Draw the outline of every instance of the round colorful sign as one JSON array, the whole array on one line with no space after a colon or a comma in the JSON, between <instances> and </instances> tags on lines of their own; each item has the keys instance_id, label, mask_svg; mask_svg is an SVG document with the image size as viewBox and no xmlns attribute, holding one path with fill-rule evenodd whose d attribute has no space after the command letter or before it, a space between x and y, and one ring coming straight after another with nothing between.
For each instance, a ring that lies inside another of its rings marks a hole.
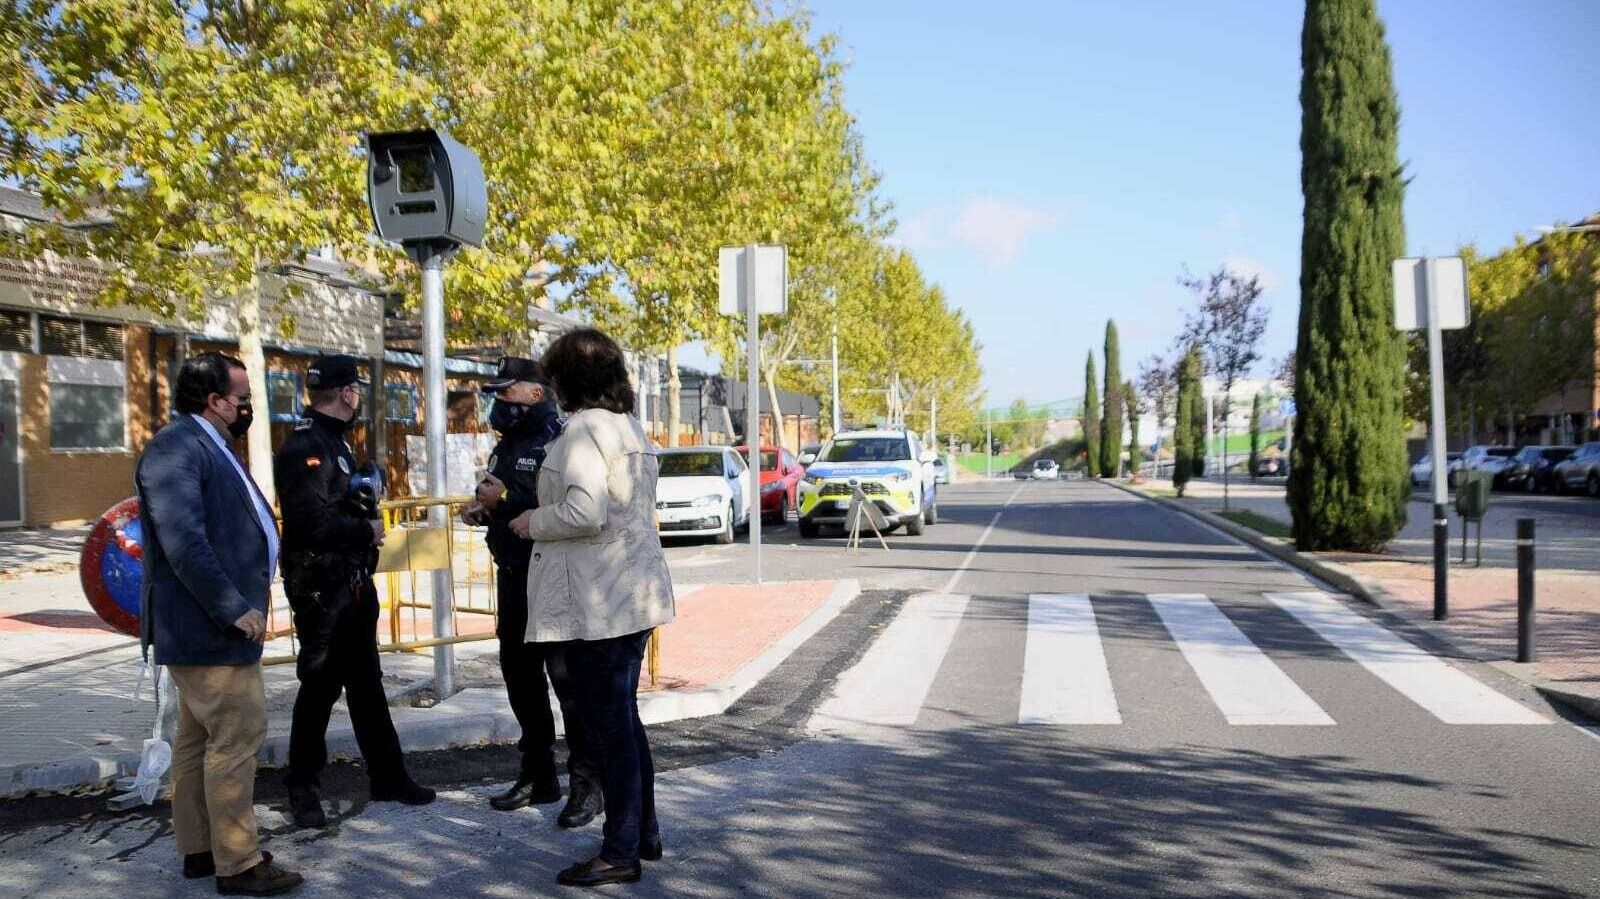
<instances>
[{"instance_id":1,"label":"round colorful sign","mask_svg":"<svg viewBox=\"0 0 1600 899\"><path fill-rule=\"evenodd\" d=\"M130 636L140 636L142 534L138 498L129 498L108 509L100 518L85 541L80 560L80 582L92 609L111 627Z\"/></svg>"}]
</instances>

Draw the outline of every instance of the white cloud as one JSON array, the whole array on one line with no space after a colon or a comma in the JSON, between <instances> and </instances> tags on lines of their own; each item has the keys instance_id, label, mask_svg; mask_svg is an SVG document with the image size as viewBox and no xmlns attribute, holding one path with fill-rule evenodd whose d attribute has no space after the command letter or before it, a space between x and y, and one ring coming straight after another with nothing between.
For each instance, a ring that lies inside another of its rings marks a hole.
<instances>
[{"instance_id":1,"label":"white cloud","mask_svg":"<svg viewBox=\"0 0 1600 899\"><path fill-rule=\"evenodd\" d=\"M1264 293L1273 293L1280 284L1278 277L1269 267L1255 259L1242 254L1234 254L1224 259L1223 264L1230 270L1241 275L1258 277Z\"/></svg>"},{"instance_id":2,"label":"white cloud","mask_svg":"<svg viewBox=\"0 0 1600 899\"><path fill-rule=\"evenodd\" d=\"M968 200L959 207L926 210L902 221L894 241L913 250L934 251L955 247L976 252L987 264L997 267L1008 267L1018 259L1032 238L1054 227L1061 217L1054 212L996 198L981 197Z\"/></svg>"}]
</instances>

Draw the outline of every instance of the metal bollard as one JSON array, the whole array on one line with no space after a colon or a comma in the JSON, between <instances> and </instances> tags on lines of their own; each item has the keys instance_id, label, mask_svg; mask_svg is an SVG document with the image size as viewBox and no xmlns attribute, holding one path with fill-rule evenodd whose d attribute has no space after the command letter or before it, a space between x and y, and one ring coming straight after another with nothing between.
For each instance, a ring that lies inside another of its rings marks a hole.
<instances>
[{"instance_id":1,"label":"metal bollard","mask_svg":"<svg viewBox=\"0 0 1600 899\"><path fill-rule=\"evenodd\" d=\"M1519 518L1516 527L1518 627L1517 642L1518 649L1517 661L1524 663L1536 661L1537 655L1534 644L1535 634L1535 520L1530 518Z\"/></svg>"},{"instance_id":2,"label":"metal bollard","mask_svg":"<svg viewBox=\"0 0 1600 899\"><path fill-rule=\"evenodd\" d=\"M1448 615L1448 564L1447 557L1448 529L1449 523L1445 505L1441 503L1435 503L1434 508L1434 601L1433 620L1445 620Z\"/></svg>"}]
</instances>

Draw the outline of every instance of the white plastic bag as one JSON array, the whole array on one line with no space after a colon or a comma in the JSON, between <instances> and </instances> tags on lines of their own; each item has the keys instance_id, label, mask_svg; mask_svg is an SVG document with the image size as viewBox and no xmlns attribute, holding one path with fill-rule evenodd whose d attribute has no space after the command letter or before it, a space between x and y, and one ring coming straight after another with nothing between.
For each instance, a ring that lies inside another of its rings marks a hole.
<instances>
[{"instance_id":1,"label":"white plastic bag","mask_svg":"<svg viewBox=\"0 0 1600 899\"><path fill-rule=\"evenodd\" d=\"M170 768L172 758L171 737L177 713L178 692L170 674L164 666L158 666L152 678L158 710L151 738L144 741L139 768L134 780L134 788L146 805L153 803L159 794L164 776Z\"/></svg>"}]
</instances>

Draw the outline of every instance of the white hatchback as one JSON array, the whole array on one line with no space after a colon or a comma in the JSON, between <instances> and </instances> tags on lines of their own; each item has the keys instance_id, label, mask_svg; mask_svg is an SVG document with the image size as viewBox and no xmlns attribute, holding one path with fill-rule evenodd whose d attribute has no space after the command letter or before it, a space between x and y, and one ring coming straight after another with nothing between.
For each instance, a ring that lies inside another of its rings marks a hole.
<instances>
[{"instance_id":1,"label":"white hatchback","mask_svg":"<svg viewBox=\"0 0 1600 899\"><path fill-rule=\"evenodd\" d=\"M736 529L748 527L750 486L748 467L743 458L730 447L703 446L660 450L656 505L658 532L664 536L687 536L714 537L718 543L732 543Z\"/></svg>"}]
</instances>

